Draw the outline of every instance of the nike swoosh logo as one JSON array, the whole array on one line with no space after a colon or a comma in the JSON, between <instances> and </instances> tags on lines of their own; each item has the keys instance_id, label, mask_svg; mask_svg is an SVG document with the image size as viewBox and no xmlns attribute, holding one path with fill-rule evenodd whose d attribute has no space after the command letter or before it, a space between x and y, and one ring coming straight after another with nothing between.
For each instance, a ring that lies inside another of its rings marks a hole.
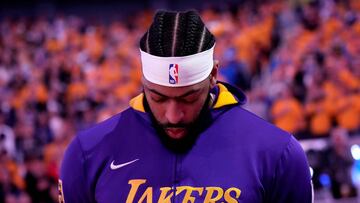
<instances>
[{"instance_id":1,"label":"nike swoosh logo","mask_svg":"<svg viewBox=\"0 0 360 203\"><path fill-rule=\"evenodd\" d=\"M116 170L123 167L133 163L139 160L140 159L137 159L124 163L117 165L114 164L114 160L112 161L110 167L112 170Z\"/></svg>"}]
</instances>

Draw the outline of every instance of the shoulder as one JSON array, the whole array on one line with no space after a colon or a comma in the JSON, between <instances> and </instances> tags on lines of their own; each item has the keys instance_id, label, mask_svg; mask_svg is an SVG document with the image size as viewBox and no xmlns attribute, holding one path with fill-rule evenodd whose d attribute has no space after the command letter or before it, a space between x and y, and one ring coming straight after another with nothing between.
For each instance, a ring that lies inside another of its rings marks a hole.
<instances>
[{"instance_id":1,"label":"shoulder","mask_svg":"<svg viewBox=\"0 0 360 203\"><path fill-rule=\"evenodd\" d=\"M92 127L88 129L78 132L78 133L75 139L77 139L83 151L90 151L97 146L103 142L109 136L111 136L115 134L117 128L121 125L122 121L126 118L128 114L131 114L132 110L129 108L101 122L96 124Z\"/></svg>"},{"instance_id":2,"label":"shoulder","mask_svg":"<svg viewBox=\"0 0 360 203\"><path fill-rule=\"evenodd\" d=\"M239 104L231 108L225 113L221 116L225 127L233 130L238 133L234 134L235 139L239 139L243 142L249 142L253 144L259 144L262 149L271 148L275 147L278 148L285 148L290 141L293 136L289 133L281 129L269 122L249 111L243 108Z\"/></svg>"},{"instance_id":3,"label":"shoulder","mask_svg":"<svg viewBox=\"0 0 360 203\"><path fill-rule=\"evenodd\" d=\"M235 147L239 150L244 150L249 156L262 157L257 161L264 163L271 163L270 168L275 168L278 162L285 157L294 156L303 158L305 155L300 145L293 135L281 129L243 108L239 106L234 106L228 110L228 111L221 115L217 125L215 126L222 132L224 132L223 139L229 140L233 143L238 143Z\"/></svg>"},{"instance_id":4,"label":"shoulder","mask_svg":"<svg viewBox=\"0 0 360 203\"><path fill-rule=\"evenodd\" d=\"M238 143L243 143L248 149L249 155L253 155L257 158L257 162L263 172L263 178L267 184L266 184L270 189L275 185L278 187L294 184L292 183L297 182L303 185L307 192L306 194L311 193L309 168L304 151L298 141L289 133L279 128L267 121L246 110L239 106L234 106L229 112L229 116L236 124L232 125L239 130L236 136Z\"/></svg>"},{"instance_id":5,"label":"shoulder","mask_svg":"<svg viewBox=\"0 0 360 203\"><path fill-rule=\"evenodd\" d=\"M117 114L106 120L97 124L90 128L79 132L74 138L68 146L65 153L62 161L61 174L62 178L64 182L69 182L74 181L79 182L83 182L81 181L75 180L72 174L73 171L77 171L82 173L82 177L78 177L88 182L85 184L91 185L89 182L96 176L94 171L96 171L99 166L107 156L103 154L110 151L106 148L109 146L109 138L113 137L118 135L116 130L128 113L128 109L118 114ZM66 179L71 179L71 181L66 181Z\"/></svg>"}]
</instances>

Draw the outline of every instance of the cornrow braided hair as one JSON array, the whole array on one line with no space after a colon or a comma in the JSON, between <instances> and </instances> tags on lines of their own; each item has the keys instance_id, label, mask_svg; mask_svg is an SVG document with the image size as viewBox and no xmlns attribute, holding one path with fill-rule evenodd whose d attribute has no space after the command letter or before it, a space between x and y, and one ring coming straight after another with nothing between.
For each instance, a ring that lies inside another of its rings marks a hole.
<instances>
[{"instance_id":1,"label":"cornrow braided hair","mask_svg":"<svg viewBox=\"0 0 360 203\"><path fill-rule=\"evenodd\" d=\"M215 38L211 32L206 27L198 13L193 10L183 12L165 11L159 11L157 12L149 29L140 40L140 49L152 55L164 57L175 56L185 56L195 54L209 49L215 44Z\"/></svg>"}]
</instances>

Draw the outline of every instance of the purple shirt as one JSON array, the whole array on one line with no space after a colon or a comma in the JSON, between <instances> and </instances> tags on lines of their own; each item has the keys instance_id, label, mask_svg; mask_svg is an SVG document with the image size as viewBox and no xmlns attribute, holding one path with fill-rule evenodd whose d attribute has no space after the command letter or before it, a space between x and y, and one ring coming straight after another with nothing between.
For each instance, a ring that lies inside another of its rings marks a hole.
<instances>
[{"instance_id":1,"label":"purple shirt","mask_svg":"<svg viewBox=\"0 0 360 203\"><path fill-rule=\"evenodd\" d=\"M217 88L217 101L211 110L212 124L201 133L190 150L185 153L176 153L163 145L152 124L149 114L145 112L141 106L143 97L137 97L132 103L132 107L117 115L89 129L78 134L69 146L63 161L61 171L61 189L66 203L91 203L172 202L233 202L256 203L266 202L283 203L310 203L312 199L311 179L308 165L304 152L298 143L292 136L244 109L240 106L245 102L245 95L227 84L219 84Z\"/></svg>"}]
</instances>

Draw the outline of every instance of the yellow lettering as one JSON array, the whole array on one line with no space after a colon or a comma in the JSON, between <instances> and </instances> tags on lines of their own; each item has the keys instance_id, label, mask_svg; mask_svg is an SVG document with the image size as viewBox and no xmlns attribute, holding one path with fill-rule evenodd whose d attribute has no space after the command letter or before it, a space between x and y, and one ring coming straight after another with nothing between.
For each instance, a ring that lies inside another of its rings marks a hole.
<instances>
[{"instance_id":1,"label":"yellow lettering","mask_svg":"<svg viewBox=\"0 0 360 203\"><path fill-rule=\"evenodd\" d=\"M172 190L171 189L170 187L163 187L159 189L161 190L161 192L158 202L159 203L171 203L171 197L173 196L173 192L168 193L170 194L168 196L167 193Z\"/></svg>"},{"instance_id":2,"label":"yellow lettering","mask_svg":"<svg viewBox=\"0 0 360 203\"><path fill-rule=\"evenodd\" d=\"M143 202L146 198L146 202L148 203L152 203L153 191L152 187L148 187L145 191L144 194L143 194L138 202L139 203Z\"/></svg>"},{"instance_id":3,"label":"yellow lettering","mask_svg":"<svg viewBox=\"0 0 360 203\"><path fill-rule=\"evenodd\" d=\"M131 188L127 198L126 203L133 203L134 198L140 185L145 183L147 181L144 179L137 179L133 180L129 180L128 184L132 185L131 186Z\"/></svg>"},{"instance_id":4,"label":"yellow lettering","mask_svg":"<svg viewBox=\"0 0 360 203\"><path fill-rule=\"evenodd\" d=\"M192 203L196 202L195 201L195 197L191 196L191 195L193 191L197 191L199 194L200 195L202 194L203 190L203 188L199 188L187 186L180 186L176 188L176 195L180 194L182 191L186 191L184 198L182 203L188 203L190 201Z\"/></svg>"},{"instance_id":5,"label":"yellow lettering","mask_svg":"<svg viewBox=\"0 0 360 203\"><path fill-rule=\"evenodd\" d=\"M222 188L218 187L206 187L207 193L204 200L204 203L216 203L216 201L220 200L222 198L223 194L224 193ZM217 193L215 197L213 197L213 194L216 190Z\"/></svg>"},{"instance_id":6,"label":"yellow lettering","mask_svg":"<svg viewBox=\"0 0 360 203\"><path fill-rule=\"evenodd\" d=\"M204 187L179 186L176 189L175 195L172 187L163 187L159 188L161 192L157 203L171 203L173 195L177 196L181 193L185 191L184 197L181 203L195 203L196 199L196 194L194 194L194 190L200 197L204 191ZM241 190L237 188L233 187L229 188L224 192L223 188L217 187L205 187L206 193L204 200L204 203L213 203L220 202L220 199L224 198L224 202L229 203L238 203L238 200L241 194ZM135 196L138 192L141 185L146 183L147 179L135 179L133 180L129 180L128 184L131 186L130 190L127 197L126 203L134 203ZM153 187L147 187L137 203L153 203Z\"/></svg>"},{"instance_id":7,"label":"yellow lettering","mask_svg":"<svg viewBox=\"0 0 360 203\"><path fill-rule=\"evenodd\" d=\"M231 203L238 203L237 199L240 197L241 191L240 189L233 187L228 189L227 189L224 195L224 198L226 202ZM235 198L231 196L231 192L235 191L233 192L235 192Z\"/></svg>"}]
</instances>

